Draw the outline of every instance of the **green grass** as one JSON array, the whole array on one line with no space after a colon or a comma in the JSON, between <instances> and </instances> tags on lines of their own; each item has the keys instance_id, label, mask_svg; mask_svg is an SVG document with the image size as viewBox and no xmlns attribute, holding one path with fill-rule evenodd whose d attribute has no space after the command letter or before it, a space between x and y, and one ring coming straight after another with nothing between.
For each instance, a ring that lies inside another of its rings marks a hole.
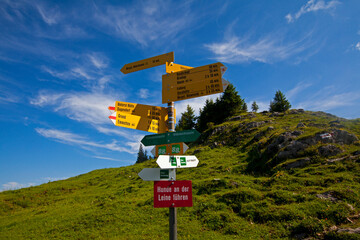
<instances>
[{"instance_id":1,"label":"green grass","mask_svg":"<svg viewBox=\"0 0 360 240\"><path fill-rule=\"evenodd\" d=\"M195 153L200 162L197 168L177 170L177 180L193 180L193 208L178 208L178 239L286 239L293 238L298 234L304 234L320 239L359 239L352 235L328 231L331 226L356 228L360 226L359 221L351 216L358 214L360 209L360 164L355 158L331 163L316 154L317 145L305 151L303 155L312 157L311 162L303 168L285 169L281 165L295 159L276 162L275 157L267 158L264 153L266 146L283 132L294 131L300 121L306 125L298 139L311 136L318 132L331 130L330 122L338 118L323 113L306 112L300 115L287 114L277 117L259 114L254 118L247 118L245 114L243 120L225 123L213 127L204 133L200 141L192 144L187 154ZM153 159L144 163L126 167L98 170L65 180L53 182L34 187L0 193L0 239L168 239L168 209L153 208L153 183L142 181L136 174L146 167L158 167ZM360 137L360 121L340 119L341 129L352 132ZM356 143L351 145L339 145L344 152L335 157L346 156L360 148ZM316 195L328 192L339 200L335 202L318 198ZM247 130L248 123L266 121L262 126ZM211 134L213 130L220 126L226 126L226 133ZM213 143L225 141L224 146L214 148ZM258 133L263 133L259 139L253 139ZM274 129L267 131L271 125Z\"/></svg>"}]
</instances>

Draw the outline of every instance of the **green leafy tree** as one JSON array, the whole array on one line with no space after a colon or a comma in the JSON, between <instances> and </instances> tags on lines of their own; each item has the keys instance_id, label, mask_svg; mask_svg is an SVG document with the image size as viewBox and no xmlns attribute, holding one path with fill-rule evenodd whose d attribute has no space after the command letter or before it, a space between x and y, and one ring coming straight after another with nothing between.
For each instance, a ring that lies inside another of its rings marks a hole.
<instances>
[{"instance_id":1,"label":"green leafy tree","mask_svg":"<svg viewBox=\"0 0 360 240\"><path fill-rule=\"evenodd\" d=\"M148 158L146 151L144 149L143 144L140 143L139 151L138 154L136 163L140 163L145 161L149 159Z\"/></svg>"},{"instance_id":2,"label":"green leafy tree","mask_svg":"<svg viewBox=\"0 0 360 240\"><path fill-rule=\"evenodd\" d=\"M194 109L189 105L187 105L187 108L185 112L181 114L181 117L175 129L176 131L189 130L194 128L195 126L196 116L195 118Z\"/></svg>"},{"instance_id":3,"label":"green leafy tree","mask_svg":"<svg viewBox=\"0 0 360 240\"><path fill-rule=\"evenodd\" d=\"M252 111L255 112L257 112L259 108L259 107L256 102L255 100L254 103L253 101L251 108L252 106Z\"/></svg>"},{"instance_id":4,"label":"green leafy tree","mask_svg":"<svg viewBox=\"0 0 360 240\"><path fill-rule=\"evenodd\" d=\"M291 108L291 104L289 102L286 98L284 94L279 90L276 93L274 98L273 101L270 102L270 112L284 112L289 109Z\"/></svg>"}]
</instances>

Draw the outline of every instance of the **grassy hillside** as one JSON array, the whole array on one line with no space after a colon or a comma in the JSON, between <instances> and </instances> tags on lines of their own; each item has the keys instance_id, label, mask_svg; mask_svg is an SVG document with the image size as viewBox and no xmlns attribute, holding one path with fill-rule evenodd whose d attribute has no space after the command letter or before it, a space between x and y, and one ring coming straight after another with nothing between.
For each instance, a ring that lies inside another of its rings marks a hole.
<instances>
[{"instance_id":1,"label":"grassy hillside","mask_svg":"<svg viewBox=\"0 0 360 240\"><path fill-rule=\"evenodd\" d=\"M347 233L345 229L355 229L360 227L359 215L360 207L360 120L344 120L322 112L307 112L292 110L284 114L261 113L257 114L242 114L216 126L210 126L197 142L192 144L187 154L195 154L200 162L197 168L177 170L177 180L193 180L193 208L178 208L178 239L302 239L308 237L319 239L360 239L360 234ZM153 183L142 181L136 174L146 167L157 167L155 160L120 168L98 170L65 180L53 182L34 187L0 193L0 239L168 239L168 209L153 209Z\"/></svg>"}]
</instances>

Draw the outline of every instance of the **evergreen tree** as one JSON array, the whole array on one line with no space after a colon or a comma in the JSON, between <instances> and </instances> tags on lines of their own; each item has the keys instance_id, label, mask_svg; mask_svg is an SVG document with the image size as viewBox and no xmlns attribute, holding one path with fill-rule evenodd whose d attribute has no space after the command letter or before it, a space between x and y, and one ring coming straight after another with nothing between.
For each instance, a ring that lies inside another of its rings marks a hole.
<instances>
[{"instance_id":1,"label":"evergreen tree","mask_svg":"<svg viewBox=\"0 0 360 240\"><path fill-rule=\"evenodd\" d=\"M137 159L136 163L140 163L145 161L148 160L147 154L145 150L144 149L143 144L140 143L140 145Z\"/></svg>"},{"instance_id":2,"label":"evergreen tree","mask_svg":"<svg viewBox=\"0 0 360 240\"><path fill-rule=\"evenodd\" d=\"M226 89L220 100L220 105L218 108L219 112L217 113L222 117L218 120L221 120L216 122L217 124L223 121L228 117L232 116L238 112L241 111L247 111L247 105L245 102L245 100L240 97L232 84L229 84L229 85Z\"/></svg>"},{"instance_id":3,"label":"evergreen tree","mask_svg":"<svg viewBox=\"0 0 360 240\"><path fill-rule=\"evenodd\" d=\"M209 122L213 122L214 120L214 116L213 116L215 112L215 104L213 100L211 99L207 99L203 108L199 110L200 113L198 118L197 120L196 129L200 132L201 132L207 129L207 123Z\"/></svg>"},{"instance_id":4,"label":"evergreen tree","mask_svg":"<svg viewBox=\"0 0 360 240\"><path fill-rule=\"evenodd\" d=\"M289 109L291 108L291 104L289 102L286 98L284 94L279 90L276 93L274 98L273 101L270 102L270 112L284 112Z\"/></svg>"},{"instance_id":5,"label":"evergreen tree","mask_svg":"<svg viewBox=\"0 0 360 240\"><path fill-rule=\"evenodd\" d=\"M189 105L187 105L187 108L185 112L181 114L181 117L178 124L177 125L175 129L177 131L179 131L193 129L195 126L196 117L195 117L193 108Z\"/></svg>"},{"instance_id":6,"label":"evergreen tree","mask_svg":"<svg viewBox=\"0 0 360 240\"><path fill-rule=\"evenodd\" d=\"M255 100L252 104L252 110L253 112L257 112L259 108Z\"/></svg>"}]
</instances>

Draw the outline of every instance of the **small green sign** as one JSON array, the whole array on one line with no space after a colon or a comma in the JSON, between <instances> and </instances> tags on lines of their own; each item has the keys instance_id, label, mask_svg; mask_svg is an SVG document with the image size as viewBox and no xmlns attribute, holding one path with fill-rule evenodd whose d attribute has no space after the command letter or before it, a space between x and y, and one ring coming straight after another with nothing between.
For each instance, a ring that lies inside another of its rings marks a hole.
<instances>
[{"instance_id":1,"label":"small green sign","mask_svg":"<svg viewBox=\"0 0 360 240\"><path fill-rule=\"evenodd\" d=\"M173 154L177 154L180 153L181 147L180 149L180 144L174 144L176 145L172 145L171 153Z\"/></svg>"},{"instance_id":2,"label":"small green sign","mask_svg":"<svg viewBox=\"0 0 360 240\"><path fill-rule=\"evenodd\" d=\"M186 166L186 157L180 157L180 165L182 166Z\"/></svg>"},{"instance_id":3,"label":"small green sign","mask_svg":"<svg viewBox=\"0 0 360 240\"><path fill-rule=\"evenodd\" d=\"M177 166L177 164L176 157L170 157L171 166Z\"/></svg>"},{"instance_id":4,"label":"small green sign","mask_svg":"<svg viewBox=\"0 0 360 240\"><path fill-rule=\"evenodd\" d=\"M169 169L161 169L160 172L160 179L169 179Z\"/></svg>"},{"instance_id":5,"label":"small green sign","mask_svg":"<svg viewBox=\"0 0 360 240\"><path fill-rule=\"evenodd\" d=\"M166 153L166 146L162 146L158 148L158 155L165 155Z\"/></svg>"}]
</instances>

